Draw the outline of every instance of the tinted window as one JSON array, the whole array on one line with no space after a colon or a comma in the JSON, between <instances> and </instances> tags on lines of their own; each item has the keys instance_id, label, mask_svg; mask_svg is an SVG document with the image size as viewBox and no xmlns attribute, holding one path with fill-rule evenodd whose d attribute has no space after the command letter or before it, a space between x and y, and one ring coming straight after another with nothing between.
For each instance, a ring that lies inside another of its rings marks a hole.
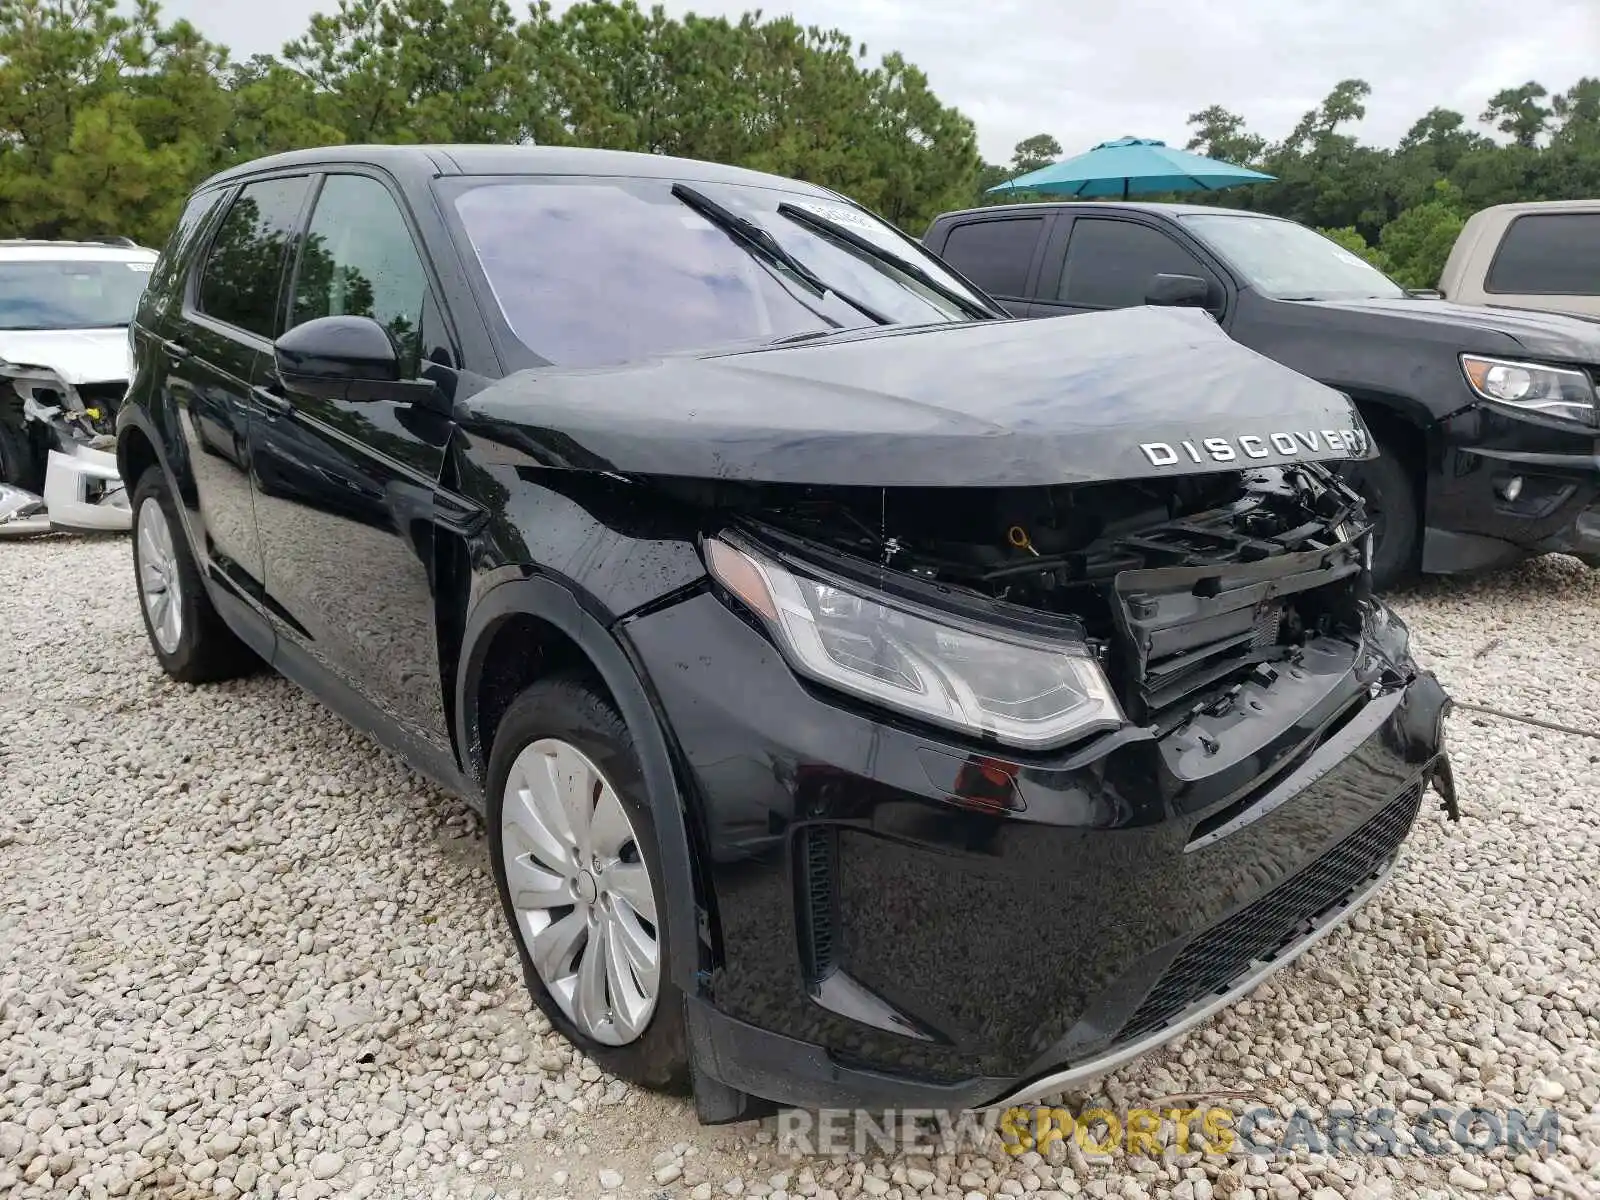
<instances>
[{"instance_id":1,"label":"tinted window","mask_svg":"<svg viewBox=\"0 0 1600 1200\"><path fill-rule=\"evenodd\" d=\"M62 330L127 326L133 317L151 271L150 259L135 261L15 261L0 263L0 330Z\"/></svg>"},{"instance_id":2,"label":"tinted window","mask_svg":"<svg viewBox=\"0 0 1600 1200\"><path fill-rule=\"evenodd\" d=\"M1161 230L1128 221L1078 217L1072 228L1057 298L1066 303L1088 307L1117 308L1143 304L1152 276L1162 273L1209 276L1190 253Z\"/></svg>"},{"instance_id":3,"label":"tinted window","mask_svg":"<svg viewBox=\"0 0 1600 1200\"><path fill-rule=\"evenodd\" d=\"M1037 244L1045 223L1043 217L992 219L969 222L955 226L950 232L941 257L993 296L1026 297L1027 278Z\"/></svg>"},{"instance_id":4,"label":"tinted window","mask_svg":"<svg viewBox=\"0 0 1600 1200\"><path fill-rule=\"evenodd\" d=\"M330 315L370 316L386 327L399 349L403 373L410 377L419 373L420 323L428 286L420 256L395 199L381 183L366 176L330 175L321 189L308 229L297 272L290 326Z\"/></svg>"},{"instance_id":5,"label":"tinted window","mask_svg":"<svg viewBox=\"0 0 1600 1200\"><path fill-rule=\"evenodd\" d=\"M1488 273L1484 288L1489 293L1600 296L1600 214L1571 213L1518 216L1510 225Z\"/></svg>"},{"instance_id":6,"label":"tinted window","mask_svg":"<svg viewBox=\"0 0 1600 1200\"><path fill-rule=\"evenodd\" d=\"M296 224L310 182L306 176L259 181L245 186L220 224L201 277L199 307L207 315L267 338L274 336L277 323L277 303L284 250Z\"/></svg>"}]
</instances>

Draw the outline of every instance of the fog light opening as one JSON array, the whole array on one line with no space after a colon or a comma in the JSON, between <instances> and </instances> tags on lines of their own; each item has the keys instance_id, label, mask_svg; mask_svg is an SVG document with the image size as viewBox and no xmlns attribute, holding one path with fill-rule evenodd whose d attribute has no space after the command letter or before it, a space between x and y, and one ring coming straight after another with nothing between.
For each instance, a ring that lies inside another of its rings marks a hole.
<instances>
[{"instance_id":1,"label":"fog light opening","mask_svg":"<svg viewBox=\"0 0 1600 1200\"><path fill-rule=\"evenodd\" d=\"M1507 502L1515 502L1522 493L1524 481L1521 476L1514 476L1507 479L1503 479L1497 483L1496 489L1501 499Z\"/></svg>"}]
</instances>

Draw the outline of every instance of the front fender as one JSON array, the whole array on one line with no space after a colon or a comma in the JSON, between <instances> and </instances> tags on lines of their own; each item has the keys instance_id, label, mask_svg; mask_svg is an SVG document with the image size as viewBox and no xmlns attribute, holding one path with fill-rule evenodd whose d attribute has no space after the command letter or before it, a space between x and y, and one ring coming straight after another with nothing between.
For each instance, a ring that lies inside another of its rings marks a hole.
<instances>
[{"instance_id":1,"label":"front fender","mask_svg":"<svg viewBox=\"0 0 1600 1200\"><path fill-rule=\"evenodd\" d=\"M487 651L500 624L516 616L531 616L555 626L581 649L610 692L629 731L640 762L660 848L672 944L684 948L698 946L701 908L688 832L688 820L666 736L641 676L620 641L580 604L573 592L548 578L536 577L501 581L483 593L467 618L456 684L457 743L465 748L468 761L485 761L484 748L478 744L478 687ZM673 982L686 996L698 994L699 953L674 955Z\"/></svg>"}]
</instances>

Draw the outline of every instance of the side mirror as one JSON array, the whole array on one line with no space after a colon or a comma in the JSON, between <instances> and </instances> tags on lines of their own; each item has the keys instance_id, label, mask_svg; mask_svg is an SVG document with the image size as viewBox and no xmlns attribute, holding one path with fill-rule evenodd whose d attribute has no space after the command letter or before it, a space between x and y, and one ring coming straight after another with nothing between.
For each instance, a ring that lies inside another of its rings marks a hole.
<instances>
[{"instance_id":1,"label":"side mirror","mask_svg":"<svg viewBox=\"0 0 1600 1200\"><path fill-rule=\"evenodd\" d=\"M1196 276L1181 274L1159 273L1153 276L1146 290L1145 301L1146 305L1190 307L1206 307L1212 297L1212 286L1206 279Z\"/></svg>"},{"instance_id":2,"label":"side mirror","mask_svg":"<svg viewBox=\"0 0 1600 1200\"><path fill-rule=\"evenodd\" d=\"M373 318L361 316L330 316L310 320L285 332L273 345L277 370L287 390L318 396L342 398L351 383L400 383L399 355L387 331Z\"/></svg>"}]
</instances>

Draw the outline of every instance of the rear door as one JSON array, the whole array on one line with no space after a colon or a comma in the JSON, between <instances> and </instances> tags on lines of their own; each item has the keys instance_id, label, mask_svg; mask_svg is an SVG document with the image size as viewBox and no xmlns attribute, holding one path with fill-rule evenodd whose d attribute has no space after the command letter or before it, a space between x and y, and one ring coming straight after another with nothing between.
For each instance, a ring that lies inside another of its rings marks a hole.
<instances>
[{"instance_id":1,"label":"rear door","mask_svg":"<svg viewBox=\"0 0 1600 1200\"><path fill-rule=\"evenodd\" d=\"M1030 316L1053 316L1142 305L1152 279L1159 273L1199 276L1221 286L1217 274L1201 262L1197 255L1161 226L1128 216L1085 215L1080 212L1073 217L1070 228L1057 236L1042 271Z\"/></svg>"},{"instance_id":2,"label":"rear door","mask_svg":"<svg viewBox=\"0 0 1600 1200\"><path fill-rule=\"evenodd\" d=\"M1548 309L1600 317L1600 211L1590 212L1524 213L1511 220L1484 276L1484 302L1521 308Z\"/></svg>"},{"instance_id":3,"label":"rear door","mask_svg":"<svg viewBox=\"0 0 1600 1200\"><path fill-rule=\"evenodd\" d=\"M1027 316L1028 300L1034 286L1053 215L1049 210L997 208L993 213L963 214L939 232L941 244L928 247L973 283L1000 302L1012 315Z\"/></svg>"},{"instance_id":4,"label":"rear door","mask_svg":"<svg viewBox=\"0 0 1600 1200\"><path fill-rule=\"evenodd\" d=\"M457 526L474 510L439 484L451 423L436 412L413 403L400 391L363 388L339 397L288 393L270 370L262 391L272 414L251 426L251 450L267 590L274 609L284 614L275 666L339 704L354 696L364 705L343 704L347 716L448 778L455 762L443 702L434 596L435 542L440 525ZM371 316L385 327L399 352L404 380L427 376L452 395L459 354L437 298L440 294L401 196L387 178L352 167L323 177L295 258L288 286L286 329L325 315Z\"/></svg>"},{"instance_id":5,"label":"rear door","mask_svg":"<svg viewBox=\"0 0 1600 1200\"><path fill-rule=\"evenodd\" d=\"M186 290L179 318L164 327L159 362L165 372L164 390L175 407L194 483L205 552L214 567L235 589L260 600L264 568L250 480L248 438L256 401L254 389L277 329L278 301L288 243L310 192L311 176L298 175L249 181L233 195Z\"/></svg>"}]
</instances>

